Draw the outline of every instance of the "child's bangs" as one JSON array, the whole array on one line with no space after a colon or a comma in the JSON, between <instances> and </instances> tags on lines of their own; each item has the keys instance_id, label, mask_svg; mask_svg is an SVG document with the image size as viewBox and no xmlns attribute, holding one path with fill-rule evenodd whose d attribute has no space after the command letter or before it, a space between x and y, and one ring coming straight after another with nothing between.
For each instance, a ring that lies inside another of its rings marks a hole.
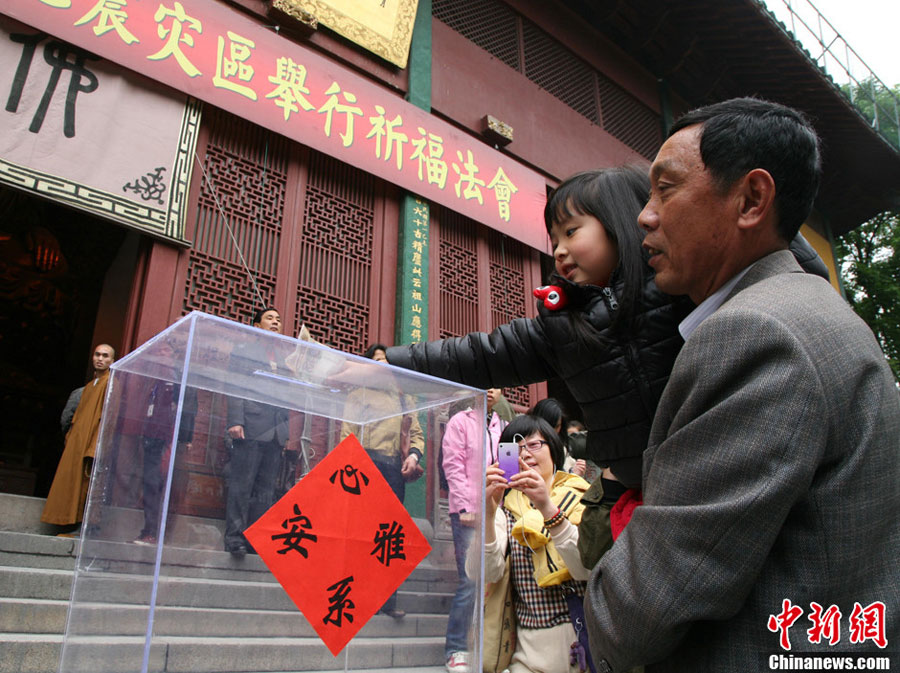
<instances>
[{"instance_id":1,"label":"child's bangs","mask_svg":"<svg viewBox=\"0 0 900 673\"><path fill-rule=\"evenodd\" d=\"M554 224L564 222L577 215L588 215L592 214L586 198L584 186L573 181L567 181L558 187L552 194L545 209L545 223L548 233Z\"/></svg>"}]
</instances>

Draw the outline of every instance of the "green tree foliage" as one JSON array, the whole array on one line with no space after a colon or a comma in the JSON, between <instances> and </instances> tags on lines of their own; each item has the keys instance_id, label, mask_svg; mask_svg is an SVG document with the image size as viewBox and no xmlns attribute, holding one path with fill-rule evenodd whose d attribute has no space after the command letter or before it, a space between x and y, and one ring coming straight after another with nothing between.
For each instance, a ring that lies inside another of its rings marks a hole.
<instances>
[{"instance_id":1,"label":"green tree foliage","mask_svg":"<svg viewBox=\"0 0 900 673\"><path fill-rule=\"evenodd\" d=\"M864 319L876 336L889 361L896 378L900 381L900 210L891 210L880 214L837 240L835 251L846 296L854 310ZM900 83L889 90L878 80L871 78L855 85L846 84L841 87L843 92L882 135L900 151Z\"/></svg>"},{"instance_id":2,"label":"green tree foliage","mask_svg":"<svg viewBox=\"0 0 900 673\"><path fill-rule=\"evenodd\" d=\"M882 213L855 229L840 237L836 243L836 252L840 266L842 280L848 301L854 309L872 329L888 359L896 378L900 381L900 211L896 210Z\"/></svg>"},{"instance_id":3,"label":"green tree foliage","mask_svg":"<svg viewBox=\"0 0 900 673\"><path fill-rule=\"evenodd\" d=\"M842 91L869 122L896 148L900 148L900 84L896 85L891 89L886 88L878 79L870 78L855 85L845 84L840 87Z\"/></svg>"}]
</instances>

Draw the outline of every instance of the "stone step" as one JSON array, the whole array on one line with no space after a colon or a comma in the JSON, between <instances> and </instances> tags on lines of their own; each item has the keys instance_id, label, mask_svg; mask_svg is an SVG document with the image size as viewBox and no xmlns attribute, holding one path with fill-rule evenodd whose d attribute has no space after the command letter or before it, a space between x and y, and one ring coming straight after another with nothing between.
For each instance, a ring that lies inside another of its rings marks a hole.
<instances>
[{"instance_id":1,"label":"stone step","mask_svg":"<svg viewBox=\"0 0 900 673\"><path fill-rule=\"evenodd\" d=\"M68 610L68 601L55 600L0 598L0 633L19 632L37 634L59 634L64 633L66 624L66 617Z\"/></svg>"},{"instance_id":2,"label":"stone step","mask_svg":"<svg viewBox=\"0 0 900 673\"><path fill-rule=\"evenodd\" d=\"M356 671L389 670L442 670L444 637L402 637L389 640L357 636L336 658L318 639L273 637L265 638L202 638L170 636L155 638L151 645L148 660L148 671L171 673L235 673L248 671L290 673L348 670ZM139 637L97 636L70 638L66 645L63 666L64 673L139 673L144 653L144 639ZM63 640L61 635L8 633L0 635L0 673L49 673L57 671Z\"/></svg>"},{"instance_id":3,"label":"stone step","mask_svg":"<svg viewBox=\"0 0 900 673\"><path fill-rule=\"evenodd\" d=\"M60 531L60 527L42 523L40 518L46 499L0 493L0 533L7 531L40 535L46 538L51 538ZM171 531L167 535L167 544L176 547L189 547L196 550L219 552L223 549L223 539L224 521L218 519L178 514L172 522ZM106 510L104 534L108 539L126 542L135 538L143 524L143 513L141 509L111 507ZM415 522L432 546L430 557L435 565L450 568L455 568L453 544L448 532L444 535L436 535L430 520L415 518Z\"/></svg>"},{"instance_id":4,"label":"stone step","mask_svg":"<svg viewBox=\"0 0 900 673\"><path fill-rule=\"evenodd\" d=\"M316 637L315 632L301 612L295 608L287 611L263 610L232 610L201 608L158 607L154 614L154 633L161 636L188 635L200 637ZM65 630L68 601L53 600L0 598L0 633L62 634ZM89 603L79 605L73 616L77 619L77 634L84 635L140 636L145 633L149 610L145 606L116 604ZM398 620L376 613L360 631L360 637L387 638L442 635L446 632L447 616L410 613Z\"/></svg>"},{"instance_id":5,"label":"stone step","mask_svg":"<svg viewBox=\"0 0 900 673\"><path fill-rule=\"evenodd\" d=\"M0 566L44 568L66 570L74 570L77 551L77 540L51 536L18 532L0 531Z\"/></svg>"},{"instance_id":6,"label":"stone step","mask_svg":"<svg viewBox=\"0 0 900 673\"><path fill-rule=\"evenodd\" d=\"M445 541L433 541L436 550L414 571L398 591L398 605L408 616L397 621L383 614L372 617L340 655L334 658L258 557L251 554L239 560L221 550L220 521L185 517L164 549L148 671L159 673L321 673L345 669L369 673L438 673L443 671L443 648L449 608L456 582L456 571ZM140 512L122 512L122 525L103 534L115 539L81 541L46 534L54 530L44 525L22 526L22 521L37 520L43 500L0 496L0 512L10 512L0 520L0 673L57 673L65 641L65 673L128 673L141 671L155 548L132 545L127 538L133 523L140 524ZM78 576L75 609L69 612L73 578ZM68 641L64 638L68 618L70 626ZM190 539L192 548L178 545ZM83 543L85 554L78 558Z\"/></svg>"},{"instance_id":7,"label":"stone step","mask_svg":"<svg viewBox=\"0 0 900 673\"><path fill-rule=\"evenodd\" d=\"M56 600L66 600L70 599L72 580L74 575L72 570L42 569L34 569L26 567L18 567L0 566L0 590L5 598L34 598Z\"/></svg>"},{"instance_id":8,"label":"stone step","mask_svg":"<svg viewBox=\"0 0 900 673\"><path fill-rule=\"evenodd\" d=\"M295 606L281 586L272 581L225 581L200 578L160 577L157 592L157 606L235 609L290 610ZM78 603L124 603L149 605L152 582L150 577L90 570L79 575L75 598ZM5 598L33 598L51 600L66 600L70 598L73 572L64 570L0 567L0 591ZM408 612L432 614L447 614L453 594L449 592L432 592L408 591L403 584L398 593L398 607Z\"/></svg>"},{"instance_id":9,"label":"stone step","mask_svg":"<svg viewBox=\"0 0 900 673\"><path fill-rule=\"evenodd\" d=\"M169 576L194 577L215 580L246 580L275 582L264 562L257 555L249 555L238 559L223 551L178 548L166 546L162 558L164 568L160 573ZM0 566L41 568L62 570L74 568L81 541L74 539L5 531L0 531ZM90 563L91 567L132 575L151 576L157 549L123 542L88 541L86 550L92 559L82 559L83 564ZM456 568L434 563L429 556L416 568L404 584L408 590L429 593L433 591L453 591L456 581Z\"/></svg>"}]
</instances>

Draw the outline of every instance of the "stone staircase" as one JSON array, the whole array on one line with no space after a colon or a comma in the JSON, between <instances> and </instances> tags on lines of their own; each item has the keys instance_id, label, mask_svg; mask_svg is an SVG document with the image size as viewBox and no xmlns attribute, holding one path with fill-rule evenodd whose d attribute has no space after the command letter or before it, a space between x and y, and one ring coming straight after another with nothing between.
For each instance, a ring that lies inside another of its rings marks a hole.
<instances>
[{"instance_id":1,"label":"stone staircase","mask_svg":"<svg viewBox=\"0 0 900 673\"><path fill-rule=\"evenodd\" d=\"M456 580L455 568L447 561L446 542L431 540L435 550L400 587L398 606L408 613L402 620L376 614L338 656L334 658L258 557L250 555L238 560L216 549L166 547L163 558L165 576L160 579L147 670L159 673L226 673L275 671L289 673L347 670L377 673L384 671L443 671L443 647L449 606ZM79 540L51 536L37 523L43 500L0 494L0 546L0 673L50 673L58 671L67 621L71 623L63 668L64 672L119 673L141 671L155 549L122 542L90 542L96 566L78 576L76 608L69 610Z\"/></svg>"}]
</instances>

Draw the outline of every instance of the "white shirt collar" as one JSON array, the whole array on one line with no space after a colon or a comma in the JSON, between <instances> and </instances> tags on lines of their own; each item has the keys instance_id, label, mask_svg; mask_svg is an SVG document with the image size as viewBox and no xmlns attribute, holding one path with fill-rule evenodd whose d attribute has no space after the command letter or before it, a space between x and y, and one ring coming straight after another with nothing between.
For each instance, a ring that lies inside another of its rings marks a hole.
<instances>
[{"instance_id":1,"label":"white shirt collar","mask_svg":"<svg viewBox=\"0 0 900 673\"><path fill-rule=\"evenodd\" d=\"M681 336L686 341L700 324L708 317L720 307L736 285L753 265L751 264L739 272L728 281L699 305L687 316L682 320L678 327Z\"/></svg>"}]
</instances>

